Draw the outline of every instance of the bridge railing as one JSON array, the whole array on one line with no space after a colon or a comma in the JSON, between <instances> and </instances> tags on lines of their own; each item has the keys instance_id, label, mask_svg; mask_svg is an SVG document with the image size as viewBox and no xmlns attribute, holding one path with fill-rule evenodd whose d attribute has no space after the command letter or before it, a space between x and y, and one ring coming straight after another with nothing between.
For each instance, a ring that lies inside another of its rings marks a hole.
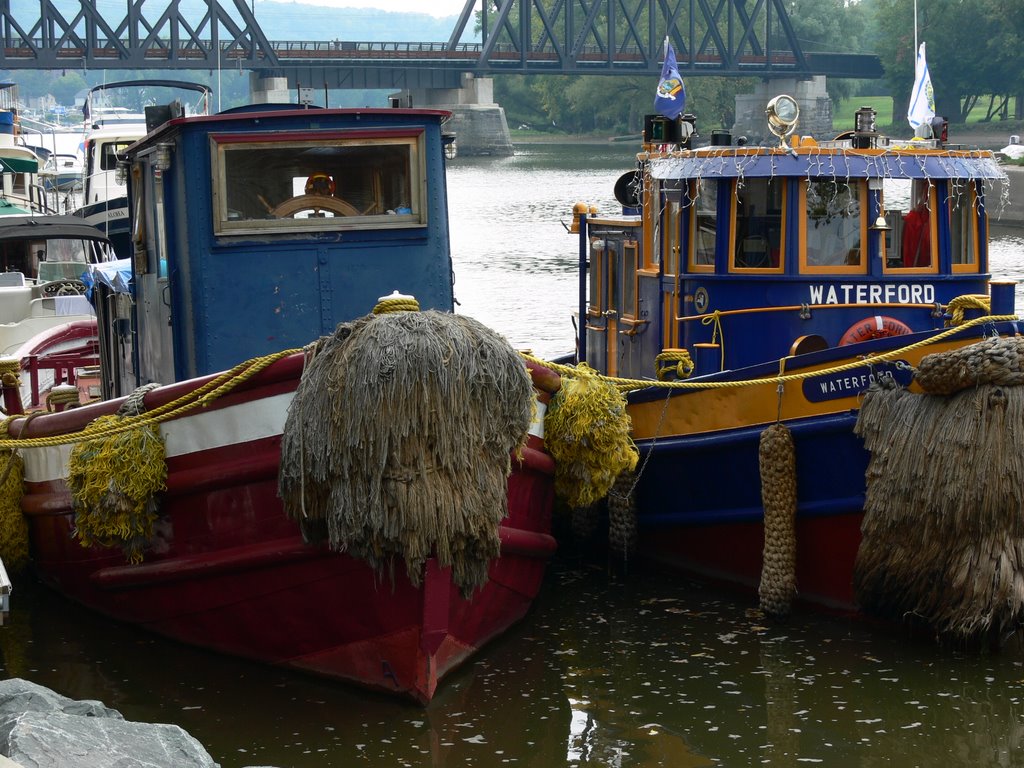
<instances>
[{"instance_id":1,"label":"bridge railing","mask_svg":"<svg viewBox=\"0 0 1024 768\"><path fill-rule=\"evenodd\" d=\"M483 53L483 45L479 43L460 43L451 48L444 42L297 41L270 41L271 49L281 60L316 59L336 61L357 60L403 60L416 59L477 61ZM573 59L578 63L614 63L648 68L652 65L646 58L644 50L636 46L624 46L612 52L597 46L582 46ZM524 57L531 62L561 61L560 53L551 45L536 46L523 54L517 46L499 43L494 45L488 56L488 62L517 61ZM209 50L193 41L184 41L175 49L166 43L145 50L145 57L152 60L169 59L175 56L187 59L205 59ZM722 64L722 59L716 49L709 47L698 55L679 55L680 67L691 65L700 68L713 68ZM98 40L92 51L93 58L117 58L122 55L124 41ZM221 57L226 60L250 56L250 50L235 43L221 42ZM796 66L796 58L792 51L774 51L770 58L773 67ZM86 51L66 41L56 51L57 58L81 58ZM12 59L36 56L31 46L5 47L5 56ZM764 66L770 59L764 55L740 56L737 64L754 68ZM43 48L43 40L34 40L33 45Z\"/></svg>"},{"instance_id":2,"label":"bridge railing","mask_svg":"<svg viewBox=\"0 0 1024 768\"><path fill-rule=\"evenodd\" d=\"M281 60L300 58L348 59L455 59L478 60L483 52L483 45L479 43L461 43L451 49L443 42L412 43L408 42L299 41L277 41L270 44ZM633 63L646 66L648 62L644 50L637 46L624 46L610 53L605 49L593 45L582 47L575 56L575 61L602 63L609 61L622 64ZM679 65L684 66L692 61L695 66L710 67L721 66L722 58L714 47L709 47L698 55L679 57ZM494 44L487 61L518 61L524 55L516 45ZM529 61L560 61L559 53L552 45L534 46L524 54ZM772 66L796 66L796 57L792 51L773 51L770 59ZM739 65L762 66L770 60L764 55L745 55L738 58Z\"/></svg>"}]
</instances>

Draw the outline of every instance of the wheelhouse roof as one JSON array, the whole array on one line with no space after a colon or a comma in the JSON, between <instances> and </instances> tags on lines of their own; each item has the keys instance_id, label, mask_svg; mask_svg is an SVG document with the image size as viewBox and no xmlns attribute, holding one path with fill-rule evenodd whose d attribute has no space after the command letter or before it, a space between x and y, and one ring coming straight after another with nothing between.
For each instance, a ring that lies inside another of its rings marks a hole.
<instances>
[{"instance_id":1,"label":"wheelhouse roof","mask_svg":"<svg viewBox=\"0 0 1024 768\"><path fill-rule=\"evenodd\" d=\"M908 147L862 150L818 145L799 149L715 147L649 157L651 176L660 179L766 177L802 177L912 179L919 178L1005 180L1006 174L991 152L976 150L920 149Z\"/></svg>"}]
</instances>

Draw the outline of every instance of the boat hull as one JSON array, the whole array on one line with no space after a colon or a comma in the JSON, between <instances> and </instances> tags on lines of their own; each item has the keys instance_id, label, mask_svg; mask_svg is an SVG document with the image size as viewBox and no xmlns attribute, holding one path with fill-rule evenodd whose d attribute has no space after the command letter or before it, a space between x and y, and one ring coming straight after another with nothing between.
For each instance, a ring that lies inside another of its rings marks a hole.
<instances>
[{"instance_id":1,"label":"boat hull","mask_svg":"<svg viewBox=\"0 0 1024 768\"><path fill-rule=\"evenodd\" d=\"M429 701L442 677L525 615L541 586L546 562L556 547L550 531L554 465L536 436L516 460L508 484L508 516L501 527L501 556L491 563L488 582L466 599L453 583L449 571L430 558L416 587L399 561L390 573L379 573L363 562L322 545L304 543L296 523L287 518L277 495L280 431L301 367L301 359L287 358L259 376L253 383L198 413L161 424L167 450L168 486L144 563L129 565L119 549L83 548L74 536L69 492L58 474L67 447L26 450L27 493L22 503L29 522L35 568L42 581L72 599L109 616L186 643ZM63 431L112 408L106 403L50 417L50 430ZM204 379L154 390L146 398L150 408L181 395Z\"/></svg>"},{"instance_id":2,"label":"boat hull","mask_svg":"<svg viewBox=\"0 0 1024 768\"><path fill-rule=\"evenodd\" d=\"M861 438L854 433L862 391L869 375L910 376L884 364L844 371L840 387L816 377L787 383L781 395L770 371L779 371L776 364L719 375L717 381L765 378L764 384L683 392L647 391L633 396L628 407L641 456L634 495L639 533L637 552L654 563L757 591L762 575L765 533L759 448L762 432L778 419L788 428L794 443L796 485L795 556L797 600L843 611L859 610L854 591L854 569L860 543L869 455ZM857 361L841 348L808 355L805 361L791 360L786 373L812 372ZM925 354L953 349L976 340L967 336L908 351L899 359L916 367ZM903 336L861 344L857 354L880 354L909 345L918 338Z\"/></svg>"}]
</instances>

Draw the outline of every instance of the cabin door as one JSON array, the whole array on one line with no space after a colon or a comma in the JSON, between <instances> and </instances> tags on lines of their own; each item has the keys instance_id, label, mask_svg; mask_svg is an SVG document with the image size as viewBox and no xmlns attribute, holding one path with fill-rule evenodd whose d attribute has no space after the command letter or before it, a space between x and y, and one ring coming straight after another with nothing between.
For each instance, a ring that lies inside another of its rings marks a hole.
<instances>
[{"instance_id":1,"label":"cabin door","mask_svg":"<svg viewBox=\"0 0 1024 768\"><path fill-rule=\"evenodd\" d=\"M587 318L589 362L598 369L611 376L616 375L618 358L617 353L618 310L616 301L619 253L622 243L610 232L595 233L591 240L589 276L589 301Z\"/></svg>"},{"instance_id":2,"label":"cabin door","mask_svg":"<svg viewBox=\"0 0 1024 768\"><path fill-rule=\"evenodd\" d=\"M625 363L624 357L630 350L627 337L623 335L633 328L637 313L637 261L639 254L638 242L630 231L606 231L595 234L591 241L590 302L588 316L588 329L592 340L590 352L592 362L610 376L617 376Z\"/></svg>"}]
</instances>

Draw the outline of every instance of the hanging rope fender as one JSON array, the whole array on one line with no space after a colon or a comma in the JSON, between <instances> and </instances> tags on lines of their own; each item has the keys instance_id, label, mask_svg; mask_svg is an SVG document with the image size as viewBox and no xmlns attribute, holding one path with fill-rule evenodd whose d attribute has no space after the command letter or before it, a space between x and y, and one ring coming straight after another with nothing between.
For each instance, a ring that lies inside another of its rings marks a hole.
<instances>
[{"instance_id":1,"label":"hanging rope fender","mask_svg":"<svg viewBox=\"0 0 1024 768\"><path fill-rule=\"evenodd\" d=\"M796 490L795 448L790 430L782 423L769 425L762 433L759 446L759 462L762 486L762 500L764 511L764 538L762 571L759 593L761 608L768 614L780 618L788 615L796 592L796 546L795 523L797 502Z\"/></svg>"}]
</instances>

